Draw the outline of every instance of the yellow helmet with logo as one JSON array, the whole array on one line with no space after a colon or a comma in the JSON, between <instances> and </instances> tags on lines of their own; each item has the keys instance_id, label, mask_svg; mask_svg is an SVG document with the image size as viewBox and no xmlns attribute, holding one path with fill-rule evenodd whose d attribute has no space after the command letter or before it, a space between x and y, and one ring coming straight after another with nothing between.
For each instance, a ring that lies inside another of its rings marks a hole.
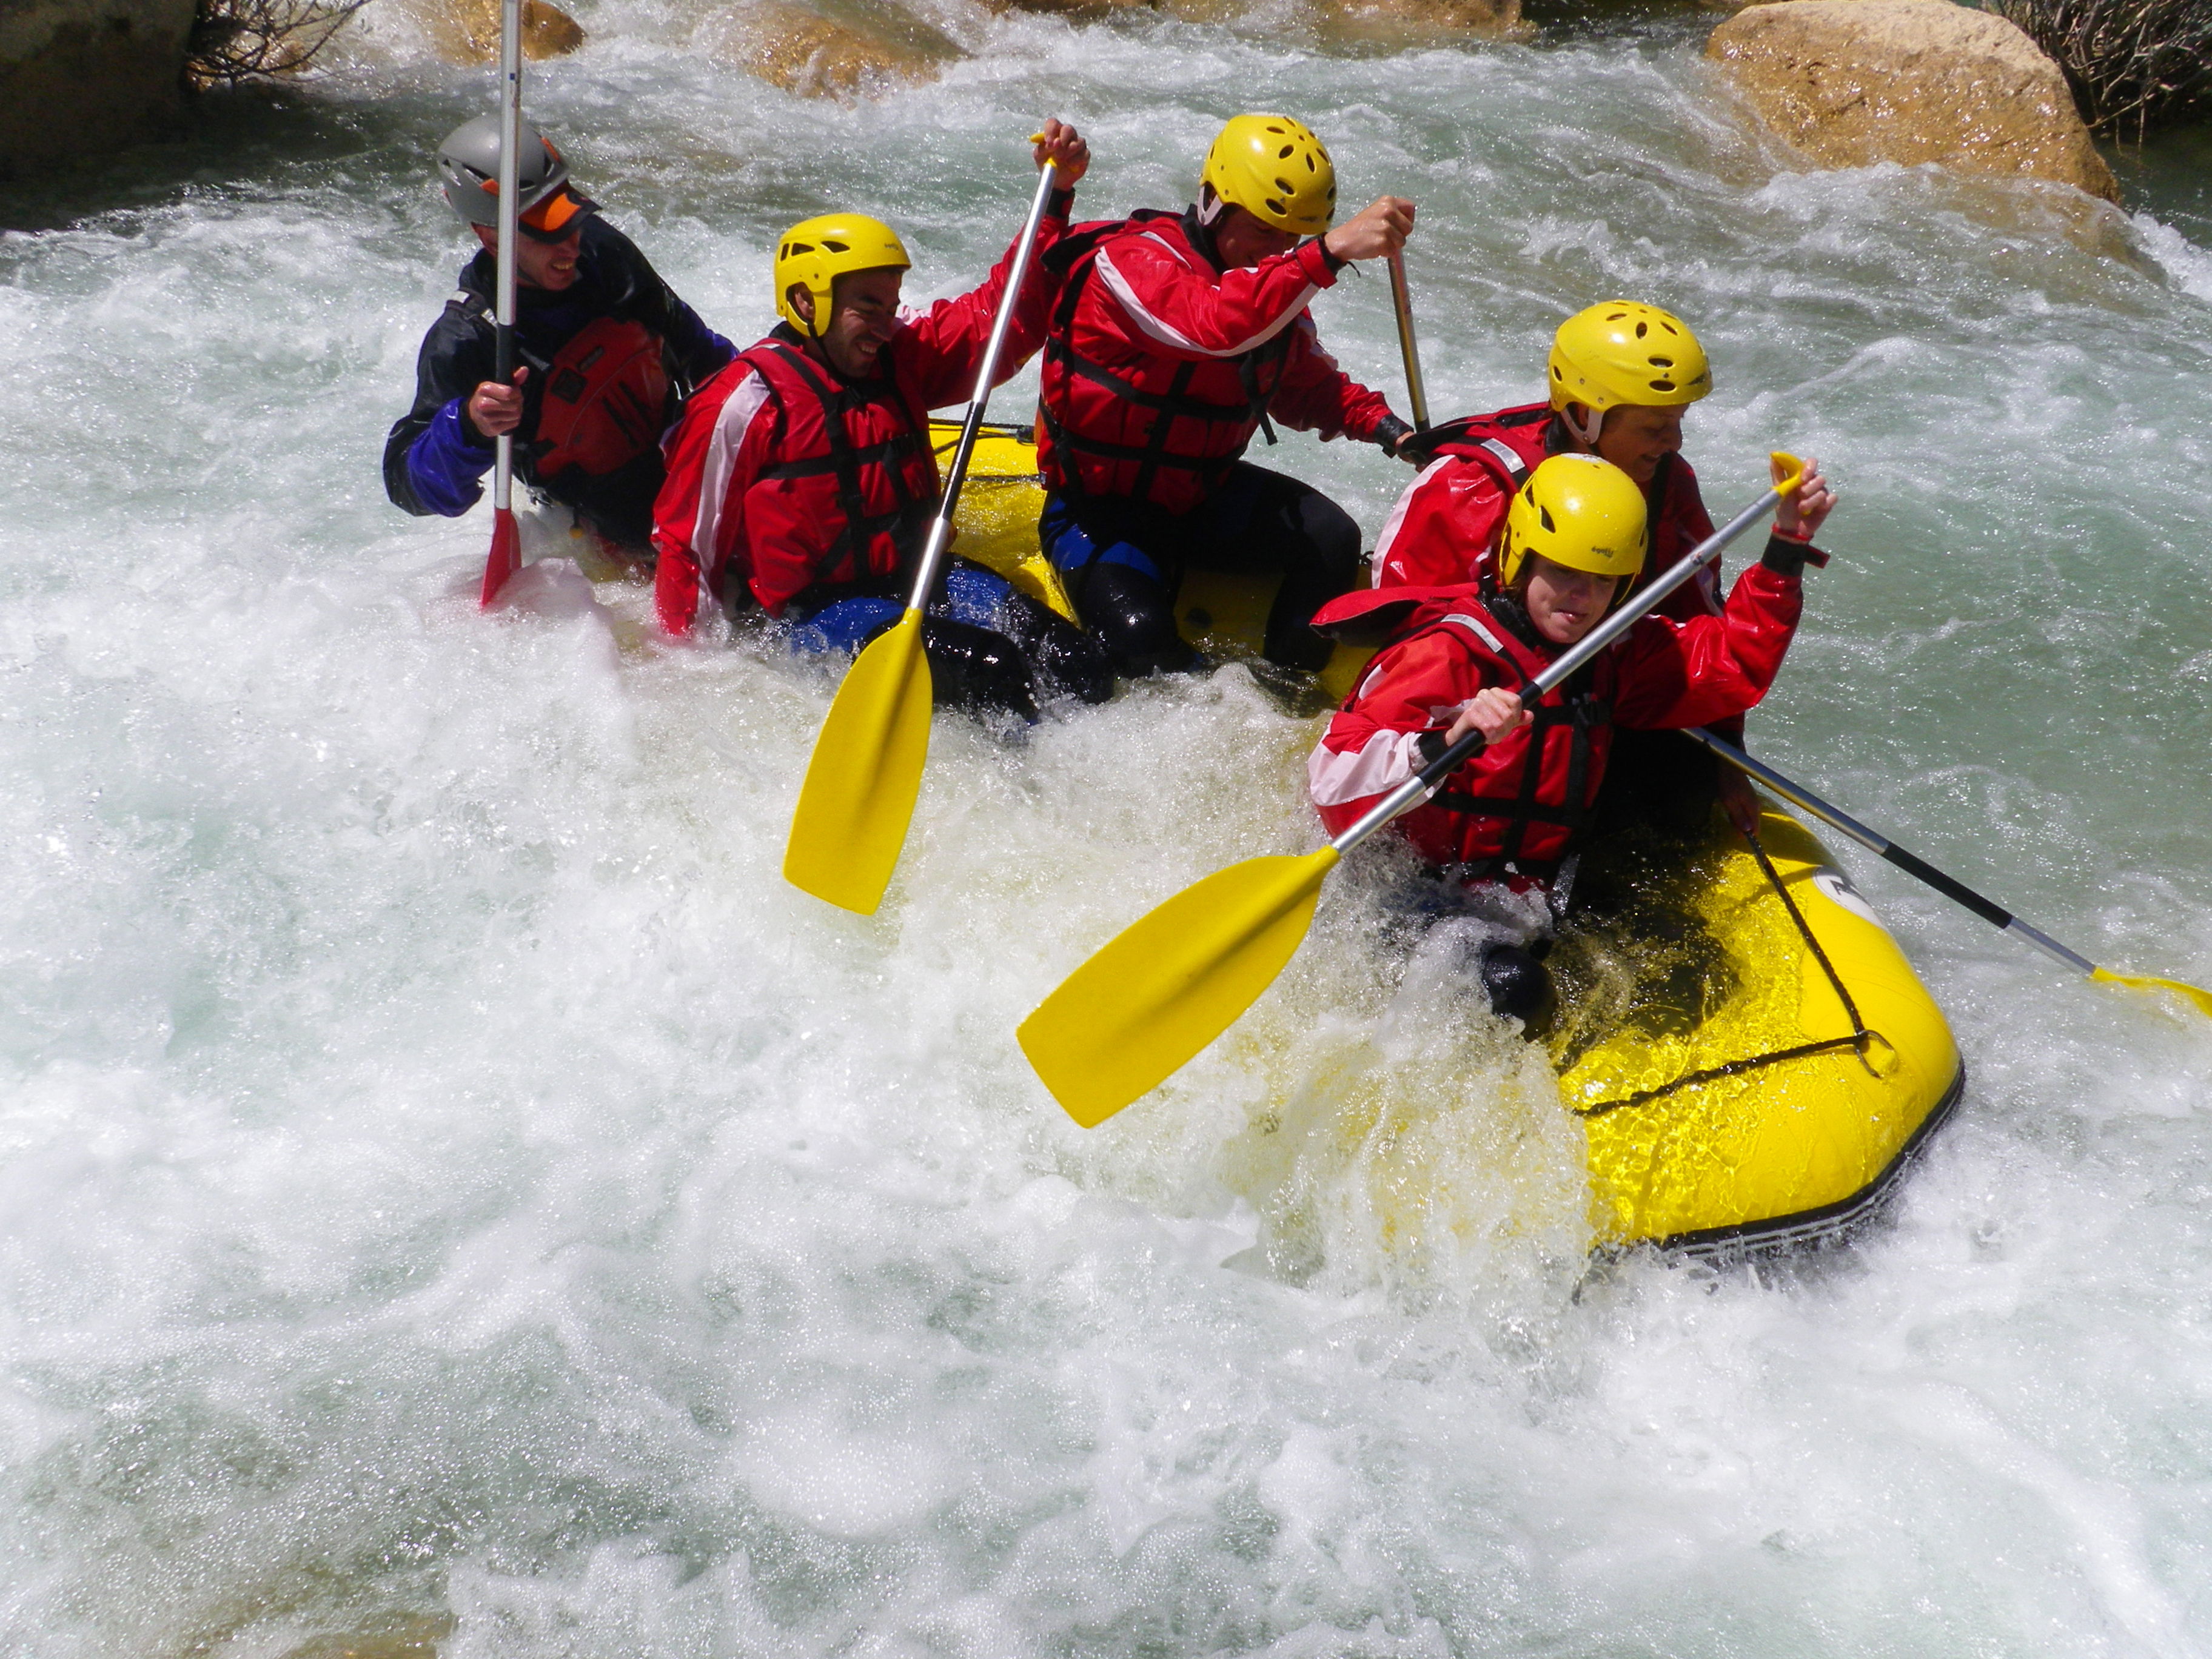
<instances>
[{"instance_id":1,"label":"yellow helmet with logo","mask_svg":"<svg viewBox=\"0 0 2212 1659\"><path fill-rule=\"evenodd\" d=\"M1277 114L1242 114L1230 120L1213 142L1205 161L1202 179L1223 202L1242 208L1271 227L1304 235L1319 235L1331 228L1337 190L1333 164L1325 148L1307 126L1294 118Z\"/></svg>"},{"instance_id":2,"label":"yellow helmet with logo","mask_svg":"<svg viewBox=\"0 0 2212 1659\"><path fill-rule=\"evenodd\" d=\"M1568 319L1559 327L1549 357L1550 403L1557 410L1578 403L1591 411L1593 420L1614 405L1680 406L1698 401L1712 390L1709 359L1691 330L1677 318L1653 306L1631 301L1613 301L1591 307ZM1581 434L1586 442L1595 442L1595 431Z\"/></svg>"},{"instance_id":3,"label":"yellow helmet with logo","mask_svg":"<svg viewBox=\"0 0 2212 1659\"><path fill-rule=\"evenodd\" d=\"M1532 472L1510 504L1498 562L1502 584L1510 587L1518 578L1529 554L1538 555L1557 564L1601 576L1633 577L1643 569L1645 556L1647 507L1642 489L1620 469L1596 456L1563 454L1547 458Z\"/></svg>"},{"instance_id":4,"label":"yellow helmet with logo","mask_svg":"<svg viewBox=\"0 0 2212 1659\"><path fill-rule=\"evenodd\" d=\"M884 268L908 269L912 263L899 237L881 221L860 214L835 213L809 219L790 228L779 240L772 270L778 313L802 335L817 338L830 321L835 277L852 272ZM811 296L814 317L811 323L791 304L790 289L802 285Z\"/></svg>"}]
</instances>

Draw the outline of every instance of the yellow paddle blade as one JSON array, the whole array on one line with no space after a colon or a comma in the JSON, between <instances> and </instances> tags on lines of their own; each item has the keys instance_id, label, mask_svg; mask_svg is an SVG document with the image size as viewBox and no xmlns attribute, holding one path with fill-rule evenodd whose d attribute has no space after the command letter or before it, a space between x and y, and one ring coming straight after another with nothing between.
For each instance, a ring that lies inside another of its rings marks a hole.
<instances>
[{"instance_id":1,"label":"yellow paddle blade","mask_svg":"<svg viewBox=\"0 0 2212 1659\"><path fill-rule=\"evenodd\" d=\"M2142 989L2171 991L2178 994L2193 1004L2201 1013L2212 1018L2212 992L2185 982L2159 977L2121 975L2098 967L2091 975L2097 981L2122 985Z\"/></svg>"},{"instance_id":2,"label":"yellow paddle blade","mask_svg":"<svg viewBox=\"0 0 2212 1659\"><path fill-rule=\"evenodd\" d=\"M1327 847L1304 857L1269 856L1249 860L1212 875L1164 902L1100 949L1027 1018L1018 1030L1019 1043L1042 1081L1079 1125L1093 1127L1165 1079L1233 1023L1268 987L1297 951L1312 921L1322 881L1340 854Z\"/></svg>"},{"instance_id":3,"label":"yellow paddle blade","mask_svg":"<svg viewBox=\"0 0 2212 1659\"><path fill-rule=\"evenodd\" d=\"M865 915L877 910L898 860L919 790L928 745L933 689L922 644L921 611L908 609L897 624L866 647L849 668L822 726L794 813L782 872L789 882L819 898Z\"/></svg>"}]
</instances>

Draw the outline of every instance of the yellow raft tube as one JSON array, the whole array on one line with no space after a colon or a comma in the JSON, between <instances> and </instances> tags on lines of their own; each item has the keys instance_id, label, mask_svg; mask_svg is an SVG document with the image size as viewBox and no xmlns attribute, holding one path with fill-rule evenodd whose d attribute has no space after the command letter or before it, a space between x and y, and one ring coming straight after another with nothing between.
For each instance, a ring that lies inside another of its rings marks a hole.
<instances>
[{"instance_id":1,"label":"yellow raft tube","mask_svg":"<svg viewBox=\"0 0 2212 1659\"><path fill-rule=\"evenodd\" d=\"M1593 1231L1602 1250L1648 1245L1702 1255L1723 1255L1834 1241L1875 1212L1963 1090L1963 1066L1946 1020L1891 937L1814 836L1793 817L1770 805L1753 846L1716 814L1705 844L1656 870L1586 870L1583 879L1621 884L1633 896L1615 922L1572 929L1553 957L1563 1006L1550 1041L1565 1106L1585 1127ZM1071 615L1056 574L1039 554L1035 531L1042 499L1034 447L1020 428L986 428L958 510L959 553L996 568L1031 595ZM1264 582L1193 571L1178 601L1184 635L1202 649L1224 656L1252 655L1272 594ZM1321 679L1340 701L1369 653L1341 647ZM950 457L958 428L943 424L932 434L941 457Z\"/></svg>"}]
</instances>

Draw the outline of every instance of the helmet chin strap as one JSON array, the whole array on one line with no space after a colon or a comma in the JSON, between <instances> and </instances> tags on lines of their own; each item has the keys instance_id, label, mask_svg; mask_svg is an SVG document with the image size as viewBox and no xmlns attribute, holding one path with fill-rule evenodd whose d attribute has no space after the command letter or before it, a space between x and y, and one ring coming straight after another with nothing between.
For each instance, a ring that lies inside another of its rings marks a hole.
<instances>
[{"instance_id":1,"label":"helmet chin strap","mask_svg":"<svg viewBox=\"0 0 2212 1659\"><path fill-rule=\"evenodd\" d=\"M1577 421L1571 411L1576 405L1572 403L1559 410L1570 431L1582 442L1595 449L1603 426L1604 414L1602 410L1590 410L1588 427ZM1588 410L1589 405L1580 405Z\"/></svg>"},{"instance_id":2,"label":"helmet chin strap","mask_svg":"<svg viewBox=\"0 0 2212 1659\"><path fill-rule=\"evenodd\" d=\"M1226 199L1215 191L1211 185L1202 184L1198 205L1198 222L1201 225L1211 228L1223 215L1229 204Z\"/></svg>"},{"instance_id":3,"label":"helmet chin strap","mask_svg":"<svg viewBox=\"0 0 2212 1659\"><path fill-rule=\"evenodd\" d=\"M805 323L806 337L811 341L818 343L823 337L828 319L822 314L825 308L815 290L808 283L794 283L792 286L799 289L807 296L809 310L800 313ZM795 302L791 308L799 311Z\"/></svg>"}]
</instances>

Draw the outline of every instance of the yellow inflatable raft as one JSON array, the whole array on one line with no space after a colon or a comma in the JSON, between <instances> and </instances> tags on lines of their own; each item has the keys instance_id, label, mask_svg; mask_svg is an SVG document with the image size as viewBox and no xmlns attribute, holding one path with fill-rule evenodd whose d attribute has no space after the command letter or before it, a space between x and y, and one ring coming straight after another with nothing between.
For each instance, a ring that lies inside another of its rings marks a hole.
<instances>
[{"instance_id":1,"label":"yellow inflatable raft","mask_svg":"<svg viewBox=\"0 0 2212 1659\"><path fill-rule=\"evenodd\" d=\"M954 552L998 570L1018 588L1072 618L1073 612L1057 572L1039 550L1036 529L1043 497L1034 444L1025 428L987 424L980 437L955 517L958 532ZM1277 584L1269 580L1194 569L1188 571L1177 599L1181 633L1196 648L1224 659L1255 659ZM1331 701L1341 701L1372 652L1340 645L1316 679ZM941 469L948 465L960 434L957 424L935 423L932 438Z\"/></svg>"},{"instance_id":2,"label":"yellow inflatable raft","mask_svg":"<svg viewBox=\"0 0 2212 1659\"><path fill-rule=\"evenodd\" d=\"M1705 843L1687 854L1673 848L1655 871L1650 848L1601 843L1590 850L1580 881L1620 881L1620 865L1643 865L1615 921L1579 921L1565 931L1552 959L1563 1003L1550 1040L1564 1102L1585 1127L1594 1231L1611 1248L1647 1243L1709 1255L1834 1238L1871 1213L1960 1096L1964 1071L1942 1014L1871 908L1805 826L1771 805L1750 842L1716 813Z\"/></svg>"},{"instance_id":3,"label":"yellow inflatable raft","mask_svg":"<svg viewBox=\"0 0 2212 1659\"><path fill-rule=\"evenodd\" d=\"M1619 894L1608 920L1574 924L1551 957L1563 996L1550 1041L1564 1103L1586 1129L1593 1228L1602 1249L1650 1245L1706 1255L1833 1240L1873 1212L1960 1094L1964 1071L1944 1018L1886 929L1808 830L1770 805L1753 844L1715 815L1705 841L1686 852L1624 842L1593 849L1578 879ZM960 505L958 550L1067 615L1067 599L1035 538L1042 497L1033 447L1019 428L986 428ZM1272 593L1265 583L1193 572L1179 600L1185 635L1216 655L1252 656ZM1322 678L1340 700L1368 653L1341 647ZM958 429L943 425L933 436L948 457Z\"/></svg>"}]
</instances>

